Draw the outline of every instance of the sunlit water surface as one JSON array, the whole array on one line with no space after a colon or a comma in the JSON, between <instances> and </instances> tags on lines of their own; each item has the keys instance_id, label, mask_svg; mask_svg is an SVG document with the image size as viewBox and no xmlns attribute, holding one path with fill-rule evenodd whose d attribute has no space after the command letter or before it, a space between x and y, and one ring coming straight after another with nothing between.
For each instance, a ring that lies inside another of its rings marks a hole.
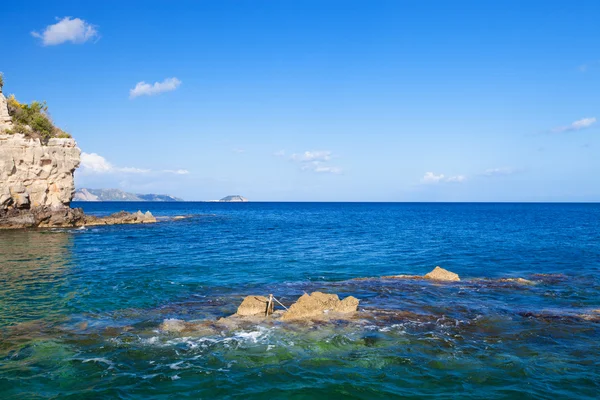
<instances>
[{"instance_id":1,"label":"sunlit water surface","mask_svg":"<svg viewBox=\"0 0 600 400\"><path fill-rule=\"evenodd\" d=\"M600 312L600 261L600 204L406 204L258 203L236 204L194 203L80 203L88 213L100 215L122 210L148 209L157 216L193 215L189 219L152 224L65 230L0 232L0 399L54 398L292 398L303 399L420 397L461 398L596 398L600 392ZM303 293L317 290L360 298L359 313L353 320L314 325L250 324L209 333L166 333L158 327L168 317L191 321L212 321L234 313L244 295L273 293L288 305ZM417 280L351 280L361 277L428 273L436 264L461 275L461 283L442 284ZM518 276L535 282L529 285L498 280Z\"/></svg>"}]
</instances>

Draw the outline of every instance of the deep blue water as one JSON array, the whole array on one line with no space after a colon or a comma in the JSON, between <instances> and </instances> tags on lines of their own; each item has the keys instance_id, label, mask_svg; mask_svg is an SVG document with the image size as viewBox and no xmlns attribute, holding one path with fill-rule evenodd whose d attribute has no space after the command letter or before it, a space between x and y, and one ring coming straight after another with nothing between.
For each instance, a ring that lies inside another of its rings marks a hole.
<instances>
[{"instance_id":1,"label":"deep blue water","mask_svg":"<svg viewBox=\"0 0 600 400\"><path fill-rule=\"evenodd\" d=\"M447 398L596 398L600 390L600 204L291 203L78 203L88 213L102 215L122 210L149 210L157 217L191 215L188 219L144 225L98 227L75 230L0 232L0 398L20 398L345 398L436 397ZM233 313L245 295L272 293L288 305L303 293L317 290L357 297L361 302L354 321L296 327L278 323L232 327L215 332L169 333L158 329L163 320L212 321ZM353 278L426 273L438 265L461 275L461 283L398 279L357 280ZM506 281L502 278L526 278L531 284Z\"/></svg>"}]
</instances>

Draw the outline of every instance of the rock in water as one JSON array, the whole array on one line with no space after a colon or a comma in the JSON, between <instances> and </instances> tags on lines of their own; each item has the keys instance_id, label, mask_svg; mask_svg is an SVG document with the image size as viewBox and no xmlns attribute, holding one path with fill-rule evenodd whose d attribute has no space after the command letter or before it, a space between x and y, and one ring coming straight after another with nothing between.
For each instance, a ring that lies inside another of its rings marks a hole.
<instances>
[{"instance_id":1,"label":"rock in water","mask_svg":"<svg viewBox=\"0 0 600 400\"><path fill-rule=\"evenodd\" d=\"M433 270L424 276L425 278L433 280L444 281L460 281L459 275L457 274L436 266Z\"/></svg>"},{"instance_id":2,"label":"rock in water","mask_svg":"<svg viewBox=\"0 0 600 400\"><path fill-rule=\"evenodd\" d=\"M175 319L165 319L161 325L160 325L159 329L166 332L181 332L187 328L187 326L186 322L181 320Z\"/></svg>"},{"instance_id":3,"label":"rock in water","mask_svg":"<svg viewBox=\"0 0 600 400\"><path fill-rule=\"evenodd\" d=\"M236 315L240 316L244 316L259 315L259 314L266 315L268 300L265 296L256 296L252 295L246 297L238 308Z\"/></svg>"},{"instance_id":4,"label":"rock in water","mask_svg":"<svg viewBox=\"0 0 600 400\"><path fill-rule=\"evenodd\" d=\"M314 292L310 295L304 293L281 317L282 320L304 320L322 317L330 312L348 314L356 311L359 303L359 300L351 296L347 297L341 302L336 294L327 294L319 292Z\"/></svg>"}]
</instances>

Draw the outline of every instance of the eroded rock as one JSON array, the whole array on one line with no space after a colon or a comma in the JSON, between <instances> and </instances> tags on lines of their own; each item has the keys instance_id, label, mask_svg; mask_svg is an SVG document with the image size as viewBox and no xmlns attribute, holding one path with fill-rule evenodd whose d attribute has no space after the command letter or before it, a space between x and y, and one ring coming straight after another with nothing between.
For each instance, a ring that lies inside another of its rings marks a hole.
<instances>
[{"instance_id":1,"label":"eroded rock","mask_svg":"<svg viewBox=\"0 0 600 400\"><path fill-rule=\"evenodd\" d=\"M244 298L244 299L238 308L236 315L241 316L248 316L261 315L266 316L267 307L268 303L268 299L263 296L259 296L251 295Z\"/></svg>"},{"instance_id":2,"label":"eroded rock","mask_svg":"<svg viewBox=\"0 0 600 400\"><path fill-rule=\"evenodd\" d=\"M319 292L314 292L310 295L304 293L287 311L283 313L281 319L286 321L293 320L309 320L315 318L320 318L325 316L330 313L335 313L346 314L356 312L360 300L350 296L341 301L337 295L333 294L327 294Z\"/></svg>"},{"instance_id":3,"label":"eroded rock","mask_svg":"<svg viewBox=\"0 0 600 400\"><path fill-rule=\"evenodd\" d=\"M436 266L433 270L424 276L424 278L433 280L442 281L460 281L459 275L457 274Z\"/></svg>"},{"instance_id":4,"label":"eroded rock","mask_svg":"<svg viewBox=\"0 0 600 400\"><path fill-rule=\"evenodd\" d=\"M155 217L148 211L145 214L140 211L134 213L130 213L122 210L121 212L115 213L105 217L99 217L87 215L84 218L82 225L89 226L109 225L126 224L139 224L156 223L157 221Z\"/></svg>"}]
</instances>

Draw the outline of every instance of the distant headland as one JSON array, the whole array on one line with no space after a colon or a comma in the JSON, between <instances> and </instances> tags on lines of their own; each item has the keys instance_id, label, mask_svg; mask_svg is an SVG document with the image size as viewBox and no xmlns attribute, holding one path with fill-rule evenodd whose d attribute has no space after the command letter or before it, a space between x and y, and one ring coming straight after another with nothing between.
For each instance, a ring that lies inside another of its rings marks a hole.
<instances>
[{"instance_id":1,"label":"distant headland","mask_svg":"<svg viewBox=\"0 0 600 400\"><path fill-rule=\"evenodd\" d=\"M184 201L183 199L173 196L165 194L139 194L126 192L119 189L97 189L84 188L76 190L73 201L98 202L99 201L134 201L139 202L143 201L156 202L177 202Z\"/></svg>"}]
</instances>

